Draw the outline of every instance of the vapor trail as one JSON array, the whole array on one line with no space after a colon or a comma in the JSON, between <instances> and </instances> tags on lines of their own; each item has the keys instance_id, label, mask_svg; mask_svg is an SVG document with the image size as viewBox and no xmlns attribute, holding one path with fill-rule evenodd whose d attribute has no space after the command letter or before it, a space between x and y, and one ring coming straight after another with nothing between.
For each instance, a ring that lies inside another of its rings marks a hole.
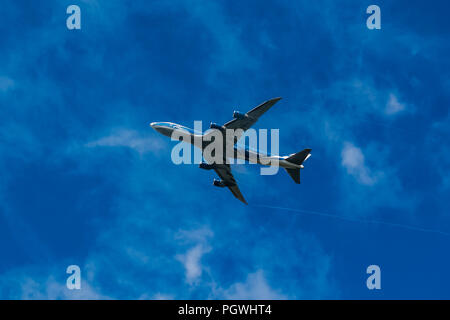
<instances>
[{"instance_id":1,"label":"vapor trail","mask_svg":"<svg viewBox=\"0 0 450 320\"><path fill-rule=\"evenodd\" d=\"M302 214L313 215L327 217L346 221L373 224L388 225L386 226L396 227L416 231L441 234L446 236L450 236L450 233L438 230L425 228L409 225L404 224L387 222L378 220L369 220L354 218L344 217L327 213L309 210L298 209L283 207L263 205L252 205L258 207L274 209L283 210L294 212Z\"/></svg>"}]
</instances>

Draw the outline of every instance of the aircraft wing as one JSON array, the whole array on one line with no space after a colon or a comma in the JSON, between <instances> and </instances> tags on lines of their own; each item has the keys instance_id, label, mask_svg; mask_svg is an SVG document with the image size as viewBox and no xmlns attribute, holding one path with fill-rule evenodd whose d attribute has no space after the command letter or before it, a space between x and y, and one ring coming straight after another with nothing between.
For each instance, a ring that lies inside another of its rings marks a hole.
<instances>
[{"instance_id":1,"label":"aircraft wing","mask_svg":"<svg viewBox=\"0 0 450 320\"><path fill-rule=\"evenodd\" d=\"M259 105L246 113L244 118L236 118L224 124L225 129L235 129L233 130L241 129L244 131L248 130L254 123L256 123L260 116L270 109L274 104L278 102L282 98L274 98ZM239 139L241 135L236 135L236 138L234 142L235 144Z\"/></svg>"},{"instance_id":2,"label":"aircraft wing","mask_svg":"<svg viewBox=\"0 0 450 320\"><path fill-rule=\"evenodd\" d=\"M235 179L232 174L230 165L228 164L218 164L216 165L215 165L214 169L221 179L225 185L227 187L228 187L235 197L244 203L247 204L247 203L242 194L239 188Z\"/></svg>"}]
</instances>

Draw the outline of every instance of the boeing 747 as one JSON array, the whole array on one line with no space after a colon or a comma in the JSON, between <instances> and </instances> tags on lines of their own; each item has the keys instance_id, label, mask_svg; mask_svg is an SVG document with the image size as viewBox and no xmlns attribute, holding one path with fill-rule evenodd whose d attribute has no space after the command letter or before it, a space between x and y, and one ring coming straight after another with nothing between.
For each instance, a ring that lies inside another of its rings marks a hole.
<instances>
[{"instance_id":1,"label":"boeing 747","mask_svg":"<svg viewBox=\"0 0 450 320\"><path fill-rule=\"evenodd\" d=\"M255 163L265 165L273 165L283 167L296 183L300 184L300 169L304 169L303 162L309 158L311 154L311 149L305 149L297 153L286 156L282 156L265 154L245 148L240 148L237 144L237 142L244 132L257 122L259 118L282 98L275 98L265 102L245 113L234 111L233 116L234 119L221 126L211 122L210 130L205 133L195 131L191 129L181 125L169 122L154 122L149 125L163 135L170 137L174 137L174 133L179 139L181 137L183 141L188 142L201 149L203 156L206 147L214 141L210 136L215 130L219 130L222 135L224 150L220 156L222 161L214 161L209 157L203 157L207 161L200 163L199 167L208 170L214 169L221 180L214 179L213 185L219 187L228 187L235 197L247 205L247 203L243 196L231 171L230 165L226 158L228 154L225 149L231 148L231 157L235 159L242 159L251 163ZM232 130L232 135L225 134L228 130Z\"/></svg>"}]
</instances>

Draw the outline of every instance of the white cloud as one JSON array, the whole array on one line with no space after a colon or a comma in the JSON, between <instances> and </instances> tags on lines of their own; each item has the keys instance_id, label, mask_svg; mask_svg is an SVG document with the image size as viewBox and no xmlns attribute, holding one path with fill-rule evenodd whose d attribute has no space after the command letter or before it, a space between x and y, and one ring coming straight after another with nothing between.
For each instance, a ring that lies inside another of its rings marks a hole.
<instances>
[{"instance_id":1,"label":"white cloud","mask_svg":"<svg viewBox=\"0 0 450 320\"><path fill-rule=\"evenodd\" d=\"M136 151L141 155L148 152L152 152L160 150L163 146L158 139L147 137L141 137L137 131L125 129L120 129L109 135L93 141L87 143L85 146L90 148L99 147L127 147L132 149Z\"/></svg>"},{"instance_id":2,"label":"white cloud","mask_svg":"<svg viewBox=\"0 0 450 320\"><path fill-rule=\"evenodd\" d=\"M0 283L4 288L8 288L11 290L7 296L12 299L29 300L58 300L62 299L67 300L111 299L111 297L102 294L87 281L86 279L82 278L81 289L69 290L66 285L65 279L58 280L51 275L47 277L32 270L22 269L22 272L6 273L0 276ZM34 275L30 276L30 271Z\"/></svg>"},{"instance_id":3,"label":"white cloud","mask_svg":"<svg viewBox=\"0 0 450 320\"><path fill-rule=\"evenodd\" d=\"M417 205L417 198L409 195L405 190L404 184L399 176L398 160L393 156L388 145L373 142L365 145L363 149L355 146L352 142L344 142L341 152L341 164L344 169L344 175L340 177L340 190L342 193L340 200L339 211L353 215L360 216L368 214L373 216L377 214L377 209L389 207L411 210ZM372 187L376 185L376 189Z\"/></svg>"},{"instance_id":4,"label":"white cloud","mask_svg":"<svg viewBox=\"0 0 450 320\"><path fill-rule=\"evenodd\" d=\"M159 292L150 297L148 294L144 294L139 297L138 300L174 300L175 298L173 295L160 293Z\"/></svg>"},{"instance_id":5,"label":"white cloud","mask_svg":"<svg viewBox=\"0 0 450 320\"><path fill-rule=\"evenodd\" d=\"M236 283L232 285L226 290L224 291L223 295L225 299L243 300L250 299L268 299L266 300L286 299L287 297L280 293L276 290L272 289L266 280L262 270L258 270L257 272L249 274L245 282L241 283Z\"/></svg>"},{"instance_id":6,"label":"white cloud","mask_svg":"<svg viewBox=\"0 0 450 320\"><path fill-rule=\"evenodd\" d=\"M385 112L388 115L392 115L404 110L405 109L405 105L404 104L399 102L397 97L393 94L389 94L389 99L386 105Z\"/></svg>"},{"instance_id":7,"label":"white cloud","mask_svg":"<svg viewBox=\"0 0 450 320\"><path fill-rule=\"evenodd\" d=\"M365 166L364 160L364 156L361 149L348 142L346 142L342 151L341 156L342 160L342 164L346 169L349 174L353 176L357 179L359 183L366 185L374 185L377 181L376 175L372 174L369 168Z\"/></svg>"},{"instance_id":8,"label":"white cloud","mask_svg":"<svg viewBox=\"0 0 450 320\"><path fill-rule=\"evenodd\" d=\"M203 255L211 251L211 248L208 244L208 239L213 236L213 233L209 227L204 226L197 229L189 230L180 230L175 235L175 239L186 244L195 243L195 246L190 248L185 254L180 254L176 255L176 259L184 265L186 282L191 285L197 283L203 272L204 267L201 263L201 259Z\"/></svg>"},{"instance_id":9,"label":"white cloud","mask_svg":"<svg viewBox=\"0 0 450 320\"><path fill-rule=\"evenodd\" d=\"M199 244L194 247L188 250L186 254L182 255L177 255L176 258L184 265L185 269L185 274L186 282L192 285L202 276L203 267L201 263L201 259L204 254L212 250L210 247L207 247L202 244Z\"/></svg>"},{"instance_id":10,"label":"white cloud","mask_svg":"<svg viewBox=\"0 0 450 320\"><path fill-rule=\"evenodd\" d=\"M156 294L151 298L154 300L174 300L174 297L171 295L164 294L158 293Z\"/></svg>"},{"instance_id":11,"label":"white cloud","mask_svg":"<svg viewBox=\"0 0 450 320\"><path fill-rule=\"evenodd\" d=\"M194 230L182 230L178 231L175 237L177 240L181 240L187 242L200 242L204 243L208 240L207 239L213 236L213 232L212 231L209 227L205 226L202 227Z\"/></svg>"}]
</instances>

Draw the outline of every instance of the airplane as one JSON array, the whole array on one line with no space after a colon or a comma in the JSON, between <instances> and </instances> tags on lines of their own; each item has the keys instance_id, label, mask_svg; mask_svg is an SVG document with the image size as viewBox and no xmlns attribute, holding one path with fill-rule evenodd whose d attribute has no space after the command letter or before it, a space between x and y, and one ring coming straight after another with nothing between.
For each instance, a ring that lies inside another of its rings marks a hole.
<instances>
[{"instance_id":1,"label":"airplane","mask_svg":"<svg viewBox=\"0 0 450 320\"><path fill-rule=\"evenodd\" d=\"M297 185L300 183L300 169L304 168L303 164L311 155L311 149L307 148L297 153L291 154L287 156L282 156L265 154L245 148L240 148L236 144L243 132L249 129L266 112L276 103L282 98L278 97L266 101L244 114L237 111L233 111L233 119L221 126L215 123L210 123L210 133L215 130L219 130L223 133L228 129L235 130L235 135L231 137L223 135L223 146L233 147L234 151L233 155L234 159L242 159L254 163L266 165L277 165L284 168ZM174 132L185 141L189 142L203 151L208 146L212 139L205 139L208 134L208 130L205 134L175 123L167 122L153 122L149 125L156 131L166 136L171 137ZM209 170L214 169L221 180L213 179L213 185L219 187L228 187L235 197L245 204L248 204L243 196L231 171L230 165L225 158L223 163L203 162L199 164L199 168Z\"/></svg>"}]
</instances>

